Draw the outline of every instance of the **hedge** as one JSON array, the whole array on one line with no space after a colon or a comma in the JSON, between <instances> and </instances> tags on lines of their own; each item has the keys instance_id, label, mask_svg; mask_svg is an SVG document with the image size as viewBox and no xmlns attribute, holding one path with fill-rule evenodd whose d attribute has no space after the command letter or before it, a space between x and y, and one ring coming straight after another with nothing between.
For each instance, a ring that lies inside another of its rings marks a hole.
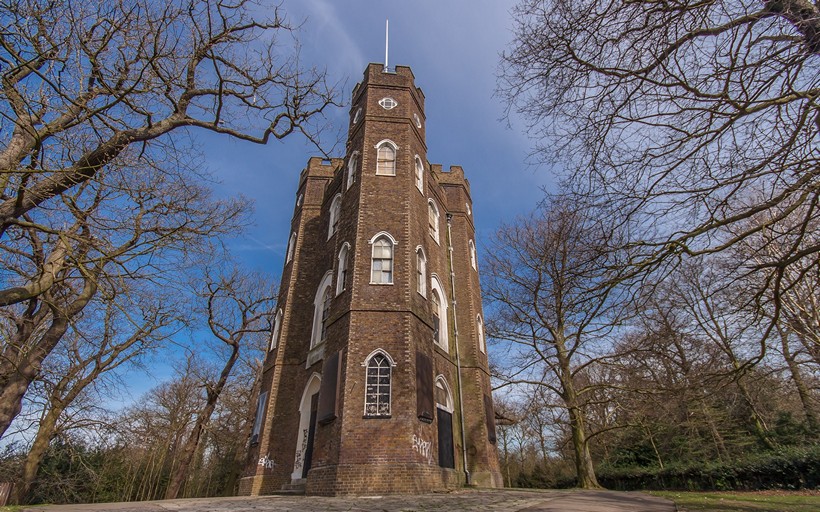
<instances>
[{"instance_id":1,"label":"hedge","mask_svg":"<svg viewBox=\"0 0 820 512\"><path fill-rule=\"evenodd\" d=\"M625 490L650 489L663 490L687 490L700 491L723 490L803 489L816 489L820 487L820 444L805 448L792 448L769 452L729 462L713 462L678 467L670 466L663 469L642 467L624 468L600 468L597 473L599 483L608 489Z\"/></svg>"}]
</instances>

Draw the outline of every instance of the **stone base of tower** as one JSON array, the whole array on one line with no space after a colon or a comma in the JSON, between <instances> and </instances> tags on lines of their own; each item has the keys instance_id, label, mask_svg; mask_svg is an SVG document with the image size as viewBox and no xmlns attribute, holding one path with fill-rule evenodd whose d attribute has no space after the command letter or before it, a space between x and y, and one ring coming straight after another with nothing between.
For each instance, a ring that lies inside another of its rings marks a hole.
<instances>
[{"instance_id":1,"label":"stone base of tower","mask_svg":"<svg viewBox=\"0 0 820 512\"><path fill-rule=\"evenodd\" d=\"M327 496L389 494L409 494L441 491L457 488L464 485L464 474L456 470L427 465L412 464L342 464L311 469L307 481L306 494Z\"/></svg>"},{"instance_id":2,"label":"stone base of tower","mask_svg":"<svg viewBox=\"0 0 820 512\"><path fill-rule=\"evenodd\" d=\"M471 473L471 485L476 487L489 488L504 488L503 478L500 472L481 471L477 472Z\"/></svg>"},{"instance_id":3,"label":"stone base of tower","mask_svg":"<svg viewBox=\"0 0 820 512\"><path fill-rule=\"evenodd\" d=\"M254 476L244 477L240 479L237 494L239 496L250 496L269 495L281 490L283 485L282 479L272 475L256 475Z\"/></svg>"}]
</instances>

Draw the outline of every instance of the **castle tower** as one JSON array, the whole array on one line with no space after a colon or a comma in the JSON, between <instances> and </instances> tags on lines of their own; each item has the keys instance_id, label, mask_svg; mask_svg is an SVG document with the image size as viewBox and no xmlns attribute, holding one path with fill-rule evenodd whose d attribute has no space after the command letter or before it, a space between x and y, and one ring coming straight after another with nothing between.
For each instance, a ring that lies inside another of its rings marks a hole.
<instances>
[{"instance_id":1,"label":"castle tower","mask_svg":"<svg viewBox=\"0 0 820 512\"><path fill-rule=\"evenodd\" d=\"M501 487L479 283L469 184L461 168L428 164L425 134L424 96L408 66L387 72L380 64L370 64L353 93L346 158L327 160L312 157L300 177L273 333L265 365L246 473L240 484L240 494L263 494L303 484L308 495L407 493L445 489L470 484Z\"/></svg>"}]
</instances>

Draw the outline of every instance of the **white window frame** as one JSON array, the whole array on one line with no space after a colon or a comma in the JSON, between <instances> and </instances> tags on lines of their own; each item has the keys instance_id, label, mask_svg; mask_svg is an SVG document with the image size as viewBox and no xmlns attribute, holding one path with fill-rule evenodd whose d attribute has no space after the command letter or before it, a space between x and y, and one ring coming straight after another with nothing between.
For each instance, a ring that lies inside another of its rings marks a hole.
<instances>
[{"instance_id":1,"label":"white window frame","mask_svg":"<svg viewBox=\"0 0 820 512\"><path fill-rule=\"evenodd\" d=\"M427 258L421 245L416 247L416 266L417 288L417 292L423 297L427 298Z\"/></svg>"},{"instance_id":2,"label":"white window frame","mask_svg":"<svg viewBox=\"0 0 820 512\"><path fill-rule=\"evenodd\" d=\"M470 258L471 265L474 270L477 270L476 252L475 245L472 239L470 239L468 243L469 244Z\"/></svg>"},{"instance_id":3,"label":"white window frame","mask_svg":"<svg viewBox=\"0 0 820 512\"><path fill-rule=\"evenodd\" d=\"M423 191L424 185L423 186L424 178L423 180L424 173L424 167L423 163L421 159L418 155L415 155L415 184L417 189L423 194L425 192Z\"/></svg>"},{"instance_id":4,"label":"white window frame","mask_svg":"<svg viewBox=\"0 0 820 512\"><path fill-rule=\"evenodd\" d=\"M398 157L399 146L395 144L392 140L384 139L374 146L376 149L376 175L387 176L396 176L396 164ZM386 173L379 164L379 153L384 146L390 147L393 151L392 169L388 169Z\"/></svg>"},{"instance_id":5,"label":"white window frame","mask_svg":"<svg viewBox=\"0 0 820 512\"><path fill-rule=\"evenodd\" d=\"M359 152L355 151L348 160L346 189L349 189L355 182L356 168L358 164L358 160Z\"/></svg>"},{"instance_id":6,"label":"white window frame","mask_svg":"<svg viewBox=\"0 0 820 512\"><path fill-rule=\"evenodd\" d=\"M449 354L449 336L448 311L448 306L447 297L439 279L436 274L431 274L431 294L435 293L438 295L440 307L439 312L439 319L440 323L439 332L439 340L434 342L437 346Z\"/></svg>"},{"instance_id":7,"label":"white window frame","mask_svg":"<svg viewBox=\"0 0 820 512\"><path fill-rule=\"evenodd\" d=\"M381 107L386 110L391 110L398 106L398 102L391 97L384 97L378 102Z\"/></svg>"},{"instance_id":8,"label":"white window frame","mask_svg":"<svg viewBox=\"0 0 820 512\"><path fill-rule=\"evenodd\" d=\"M337 296L343 292L346 288L346 275L349 270L349 257L350 243L345 242L339 252L337 263L336 290L336 294Z\"/></svg>"},{"instance_id":9,"label":"white window frame","mask_svg":"<svg viewBox=\"0 0 820 512\"><path fill-rule=\"evenodd\" d=\"M428 225L431 238L433 238L436 243L440 245L439 239L440 233L440 211L435 201L431 197L428 201ZM435 221L433 226L430 222L430 214L431 208L435 215Z\"/></svg>"},{"instance_id":10,"label":"white window frame","mask_svg":"<svg viewBox=\"0 0 820 512\"><path fill-rule=\"evenodd\" d=\"M480 314L476 316L477 335L479 347L481 353L486 353L486 347L484 327L483 320Z\"/></svg>"},{"instance_id":11,"label":"white window frame","mask_svg":"<svg viewBox=\"0 0 820 512\"><path fill-rule=\"evenodd\" d=\"M274 329L273 327L271 338L269 350L270 351L274 350L278 345L281 328L283 313L281 307L277 312L275 316L274 323Z\"/></svg>"},{"instance_id":12,"label":"white window frame","mask_svg":"<svg viewBox=\"0 0 820 512\"><path fill-rule=\"evenodd\" d=\"M355 112L352 123L353 125L357 124L361 117L362 112L362 108L360 106Z\"/></svg>"},{"instance_id":13,"label":"white window frame","mask_svg":"<svg viewBox=\"0 0 820 512\"><path fill-rule=\"evenodd\" d=\"M286 253L286 264L289 263L293 260L295 250L296 240L296 232L292 232L290 236Z\"/></svg>"},{"instance_id":14,"label":"white window frame","mask_svg":"<svg viewBox=\"0 0 820 512\"><path fill-rule=\"evenodd\" d=\"M371 246L371 261L370 280L370 284L379 285L390 285L394 284L395 251L396 247L398 243L394 237L389 233L385 231L381 231L372 237L368 242ZM391 282L377 282L373 281L373 264L375 260L374 256L375 246L375 242L381 239L385 239L392 245L390 263L390 274Z\"/></svg>"},{"instance_id":15,"label":"white window frame","mask_svg":"<svg viewBox=\"0 0 820 512\"><path fill-rule=\"evenodd\" d=\"M363 415L368 418L390 417L392 413L392 405L393 399L392 386L393 368L396 368L396 363L387 351L381 348L377 348L366 357L362 365L365 369L364 392L364 402ZM368 400L367 399L367 381L369 365L370 361L377 355L381 355L387 360L389 373L389 392L388 413L383 413L369 414L367 411Z\"/></svg>"},{"instance_id":16,"label":"white window frame","mask_svg":"<svg viewBox=\"0 0 820 512\"><path fill-rule=\"evenodd\" d=\"M341 213L341 194L337 193L334 197L332 201L329 209L328 232L327 238L328 240L336 233Z\"/></svg>"},{"instance_id":17,"label":"white window frame","mask_svg":"<svg viewBox=\"0 0 820 512\"><path fill-rule=\"evenodd\" d=\"M312 349L317 346L323 343L324 339L321 339L323 315L323 310L325 290L331 287L333 274L332 271L328 271L323 277L317 290L314 301L313 327L312 328L310 348Z\"/></svg>"},{"instance_id":18,"label":"white window frame","mask_svg":"<svg viewBox=\"0 0 820 512\"><path fill-rule=\"evenodd\" d=\"M440 408L452 414L454 411L454 404L452 392L450 387L442 373L435 378L435 387L441 389L446 393L447 397L447 403L443 404L435 399L436 407Z\"/></svg>"}]
</instances>

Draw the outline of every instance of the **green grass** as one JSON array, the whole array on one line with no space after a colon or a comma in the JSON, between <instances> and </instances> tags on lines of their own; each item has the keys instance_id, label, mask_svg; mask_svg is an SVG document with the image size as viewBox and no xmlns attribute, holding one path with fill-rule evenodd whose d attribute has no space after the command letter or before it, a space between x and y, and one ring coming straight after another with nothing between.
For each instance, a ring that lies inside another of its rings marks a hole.
<instances>
[{"instance_id":1,"label":"green grass","mask_svg":"<svg viewBox=\"0 0 820 512\"><path fill-rule=\"evenodd\" d=\"M691 512L703 511L718 512L817 512L820 508L820 496L814 496L794 494L769 494L734 492L686 492L664 491L653 491L649 494L666 498L674 501L679 508Z\"/></svg>"}]
</instances>

